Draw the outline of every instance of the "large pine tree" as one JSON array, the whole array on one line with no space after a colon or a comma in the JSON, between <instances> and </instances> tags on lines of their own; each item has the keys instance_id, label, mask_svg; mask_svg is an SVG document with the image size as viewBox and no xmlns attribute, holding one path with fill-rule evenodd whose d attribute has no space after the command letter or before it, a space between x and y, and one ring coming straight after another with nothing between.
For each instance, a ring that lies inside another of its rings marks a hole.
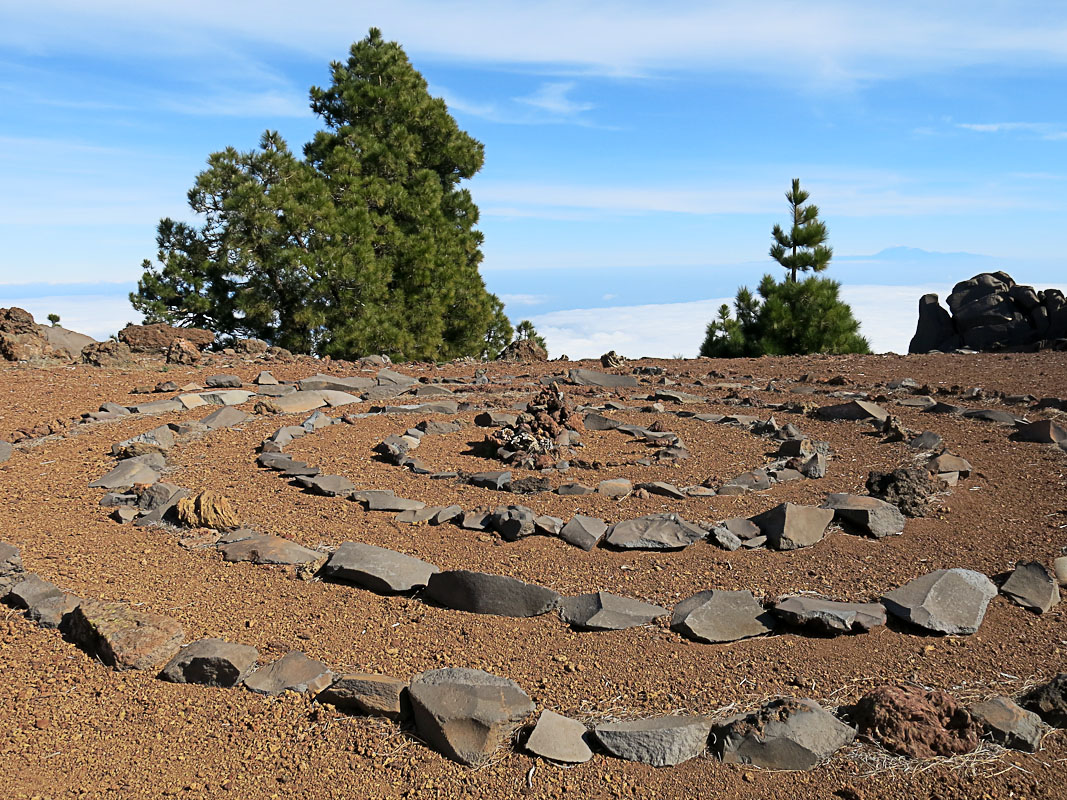
<instances>
[{"instance_id":1,"label":"large pine tree","mask_svg":"<svg viewBox=\"0 0 1067 800\"><path fill-rule=\"evenodd\" d=\"M425 82L396 42L386 42L376 28L367 37L352 45L347 62L331 64L331 86L311 89L311 106L326 124L304 148L304 160L295 157L278 134L267 131L258 150L242 154L231 148L213 155L188 196L191 208L206 219L201 229L164 218L157 234L159 267L148 263L131 301L149 320L209 327L224 335L251 335L294 350L346 357L382 352L397 358L439 360L486 353L504 334L498 299L487 292L478 270L482 258L477 206L461 184L483 166L483 145L459 129L442 100L430 96Z\"/></svg>"}]
</instances>

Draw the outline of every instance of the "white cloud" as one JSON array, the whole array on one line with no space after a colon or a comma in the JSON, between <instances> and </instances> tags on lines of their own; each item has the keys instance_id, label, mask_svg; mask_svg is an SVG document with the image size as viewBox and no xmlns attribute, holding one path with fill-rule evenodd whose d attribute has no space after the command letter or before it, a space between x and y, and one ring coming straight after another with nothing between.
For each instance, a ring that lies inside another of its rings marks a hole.
<instances>
[{"instance_id":1,"label":"white cloud","mask_svg":"<svg viewBox=\"0 0 1067 800\"><path fill-rule=\"evenodd\" d=\"M1017 132L1035 135L1044 140L1055 141L1067 139L1067 132L1062 123L1038 122L997 122L995 123L958 123L957 127L977 133L996 133Z\"/></svg>"},{"instance_id":2,"label":"white cloud","mask_svg":"<svg viewBox=\"0 0 1067 800\"><path fill-rule=\"evenodd\" d=\"M528 96L514 98L516 102L522 103L552 114L568 116L576 115L594 108L594 104L577 102L569 98L568 94L574 90L576 83L571 82L562 82L544 83L535 92Z\"/></svg>"},{"instance_id":3,"label":"white cloud","mask_svg":"<svg viewBox=\"0 0 1067 800\"><path fill-rule=\"evenodd\" d=\"M525 294L502 294L499 299L509 306L532 306L541 305L548 299L545 295Z\"/></svg>"},{"instance_id":4,"label":"white cloud","mask_svg":"<svg viewBox=\"0 0 1067 800\"><path fill-rule=\"evenodd\" d=\"M163 98L160 102L160 107L166 110L193 115L205 116L280 117L313 117L307 97L290 91L267 90L255 92L239 93L225 91L207 96L191 95L186 98Z\"/></svg>"}]
</instances>

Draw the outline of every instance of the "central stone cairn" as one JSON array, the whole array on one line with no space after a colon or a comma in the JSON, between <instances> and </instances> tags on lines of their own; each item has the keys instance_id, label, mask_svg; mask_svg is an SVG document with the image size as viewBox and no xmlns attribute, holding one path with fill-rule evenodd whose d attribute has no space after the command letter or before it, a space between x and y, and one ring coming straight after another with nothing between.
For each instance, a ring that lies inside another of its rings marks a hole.
<instances>
[{"instance_id":1,"label":"central stone cairn","mask_svg":"<svg viewBox=\"0 0 1067 800\"><path fill-rule=\"evenodd\" d=\"M572 445L577 444L584 429L583 421L575 412L572 405L557 384L553 383L539 392L512 424L502 427L487 438L487 444L495 447L496 456L506 463L523 468L540 470L554 468L563 456L573 455Z\"/></svg>"}]
</instances>

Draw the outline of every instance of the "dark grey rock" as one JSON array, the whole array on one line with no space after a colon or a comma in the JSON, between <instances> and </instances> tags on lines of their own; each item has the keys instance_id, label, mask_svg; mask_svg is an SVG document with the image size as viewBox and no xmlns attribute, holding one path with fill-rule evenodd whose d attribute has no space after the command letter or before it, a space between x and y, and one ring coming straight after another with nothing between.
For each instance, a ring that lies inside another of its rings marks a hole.
<instances>
[{"instance_id":1,"label":"dark grey rock","mask_svg":"<svg viewBox=\"0 0 1067 800\"><path fill-rule=\"evenodd\" d=\"M884 421L888 416L888 412L877 404L861 400L854 400L846 403L819 408L816 413L820 418L828 420L850 420L855 421L873 419Z\"/></svg>"},{"instance_id":2,"label":"dark grey rock","mask_svg":"<svg viewBox=\"0 0 1067 800\"><path fill-rule=\"evenodd\" d=\"M886 623L886 609L878 603L866 604L837 602L809 596L788 596L780 599L773 608L774 614L788 624L800 627L811 628L821 633L835 634L865 632Z\"/></svg>"},{"instance_id":3,"label":"dark grey rock","mask_svg":"<svg viewBox=\"0 0 1067 800\"><path fill-rule=\"evenodd\" d=\"M390 593L407 592L426 585L431 575L439 571L437 567L414 557L368 544L345 541L332 555L322 570L323 575L334 579L355 583L376 592Z\"/></svg>"},{"instance_id":4,"label":"dark grey rock","mask_svg":"<svg viewBox=\"0 0 1067 800\"><path fill-rule=\"evenodd\" d=\"M674 513L660 513L620 522L611 527L605 541L612 546L623 549L681 549L705 537L705 531Z\"/></svg>"},{"instance_id":5,"label":"dark grey rock","mask_svg":"<svg viewBox=\"0 0 1067 800\"><path fill-rule=\"evenodd\" d=\"M394 518L397 523L417 525L423 524L427 524L444 508L439 506L432 507L424 507L420 509L409 509L398 513Z\"/></svg>"},{"instance_id":6,"label":"dark grey rock","mask_svg":"<svg viewBox=\"0 0 1067 800\"><path fill-rule=\"evenodd\" d=\"M669 483L656 481L658 482L654 482L642 483L637 486L638 489L642 489L653 495L668 497L674 499L685 499L686 495L675 486Z\"/></svg>"},{"instance_id":7,"label":"dark grey rock","mask_svg":"<svg viewBox=\"0 0 1067 800\"><path fill-rule=\"evenodd\" d=\"M474 669L452 668L425 672L413 678L409 689L416 727L420 737L436 750L463 764L476 767L486 762L503 742L509 737L519 722L534 711L534 704L515 682Z\"/></svg>"},{"instance_id":8,"label":"dark grey rock","mask_svg":"<svg viewBox=\"0 0 1067 800\"><path fill-rule=\"evenodd\" d=\"M591 759L592 752L588 744L588 732L582 723L560 715L546 708L540 716L524 747L533 754L552 761L572 764L583 763Z\"/></svg>"},{"instance_id":9,"label":"dark grey rock","mask_svg":"<svg viewBox=\"0 0 1067 800\"><path fill-rule=\"evenodd\" d=\"M942 438L939 434L931 431L925 431L907 442L908 447L912 449L924 452L935 451L941 449L944 445Z\"/></svg>"},{"instance_id":10,"label":"dark grey rock","mask_svg":"<svg viewBox=\"0 0 1067 800\"><path fill-rule=\"evenodd\" d=\"M314 493L329 497L345 497L351 494L355 489L354 485L347 477L335 475L319 475L309 478L308 487Z\"/></svg>"},{"instance_id":11,"label":"dark grey rock","mask_svg":"<svg viewBox=\"0 0 1067 800\"><path fill-rule=\"evenodd\" d=\"M576 483L561 484L556 491L561 496L579 496L593 494L596 490L591 487Z\"/></svg>"},{"instance_id":12,"label":"dark grey rock","mask_svg":"<svg viewBox=\"0 0 1067 800\"><path fill-rule=\"evenodd\" d=\"M102 488L112 490L125 490L136 484L148 484L155 483L159 478L159 473L150 467L130 459L125 459L107 473L89 484L89 488Z\"/></svg>"},{"instance_id":13,"label":"dark grey rock","mask_svg":"<svg viewBox=\"0 0 1067 800\"><path fill-rule=\"evenodd\" d=\"M1031 711L1025 710L1008 697L999 696L972 706L968 711L981 722L986 733L993 741L1006 747L1031 753L1039 750L1045 734L1045 728L1039 715Z\"/></svg>"},{"instance_id":14,"label":"dark grey rock","mask_svg":"<svg viewBox=\"0 0 1067 800\"><path fill-rule=\"evenodd\" d=\"M603 520L578 514L574 516L560 531L560 537L565 541L586 551L592 550L603 537L607 530L607 525Z\"/></svg>"},{"instance_id":15,"label":"dark grey rock","mask_svg":"<svg viewBox=\"0 0 1067 800\"><path fill-rule=\"evenodd\" d=\"M824 507L833 510L833 519L847 532L871 536L878 539L891 535L901 534L905 526L905 518L898 507L878 498L840 493L829 494Z\"/></svg>"},{"instance_id":16,"label":"dark grey rock","mask_svg":"<svg viewBox=\"0 0 1067 800\"><path fill-rule=\"evenodd\" d=\"M440 509L429 522L433 525L439 525L454 520L463 514L463 509L457 505L452 505Z\"/></svg>"},{"instance_id":17,"label":"dark grey rock","mask_svg":"<svg viewBox=\"0 0 1067 800\"><path fill-rule=\"evenodd\" d=\"M1059 444L1067 441L1067 429L1051 420L1045 419L1019 425L1012 438L1018 441L1048 444Z\"/></svg>"},{"instance_id":18,"label":"dark grey rock","mask_svg":"<svg viewBox=\"0 0 1067 800\"><path fill-rule=\"evenodd\" d=\"M476 487L485 489L505 491L512 480L512 473L509 471L492 471L488 472L476 473L469 476L468 483Z\"/></svg>"},{"instance_id":19,"label":"dark grey rock","mask_svg":"<svg viewBox=\"0 0 1067 800\"><path fill-rule=\"evenodd\" d=\"M472 613L489 614L514 617L528 617L541 615L558 607L561 597L557 592L544 587L525 583L514 578L464 570L451 570L431 575L427 584L426 597L442 606Z\"/></svg>"},{"instance_id":20,"label":"dark grey rock","mask_svg":"<svg viewBox=\"0 0 1067 800\"><path fill-rule=\"evenodd\" d=\"M410 703L408 697L409 682L385 675L362 673L349 673L337 676L332 684L321 692L316 698L317 702L330 704L345 712L381 717L397 721L410 715Z\"/></svg>"},{"instance_id":21,"label":"dark grey rock","mask_svg":"<svg viewBox=\"0 0 1067 800\"><path fill-rule=\"evenodd\" d=\"M489 521L491 516L491 512L475 511L467 511L462 514L460 522L460 526L465 529L470 530L485 531L489 530Z\"/></svg>"},{"instance_id":22,"label":"dark grey rock","mask_svg":"<svg viewBox=\"0 0 1067 800\"><path fill-rule=\"evenodd\" d=\"M771 547L780 550L791 550L814 545L825 536L826 529L833 518L834 510L785 503L750 519L759 528L762 534L766 536Z\"/></svg>"},{"instance_id":23,"label":"dark grey rock","mask_svg":"<svg viewBox=\"0 0 1067 800\"><path fill-rule=\"evenodd\" d=\"M216 430L224 428L228 428L245 422L251 417L246 413L231 406L222 406L199 421L210 430Z\"/></svg>"},{"instance_id":24,"label":"dark grey rock","mask_svg":"<svg viewBox=\"0 0 1067 800\"><path fill-rule=\"evenodd\" d=\"M748 590L707 590L687 598L674 607L671 622L671 629L695 640L708 643L730 642L762 635L773 631L774 618Z\"/></svg>"},{"instance_id":25,"label":"dark grey rock","mask_svg":"<svg viewBox=\"0 0 1067 800\"><path fill-rule=\"evenodd\" d=\"M239 388L244 384L239 376L228 374L219 374L208 377L205 382L205 386L210 389L220 389Z\"/></svg>"},{"instance_id":26,"label":"dark grey rock","mask_svg":"<svg viewBox=\"0 0 1067 800\"><path fill-rule=\"evenodd\" d=\"M951 635L972 634L978 630L989 602L997 593L996 587L984 574L974 571L957 568L938 570L913 580L883 596L882 602L891 614L929 631Z\"/></svg>"},{"instance_id":27,"label":"dark grey rock","mask_svg":"<svg viewBox=\"0 0 1067 800\"><path fill-rule=\"evenodd\" d=\"M647 624L659 617L667 615L668 611L660 606L606 592L599 592L571 597L564 597L561 602L561 611L564 621L576 628L590 630L620 630Z\"/></svg>"},{"instance_id":28,"label":"dark grey rock","mask_svg":"<svg viewBox=\"0 0 1067 800\"><path fill-rule=\"evenodd\" d=\"M605 431L612 430L620 426L619 422L596 412L589 412L584 418L584 426L586 430L595 431Z\"/></svg>"},{"instance_id":29,"label":"dark grey rock","mask_svg":"<svg viewBox=\"0 0 1067 800\"><path fill-rule=\"evenodd\" d=\"M473 419L476 426L483 427L502 427L514 425L517 420L517 415L505 412L491 411L487 411L479 414Z\"/></svg>"},{"instance_id":30,"label":"dark grey rock","mask_svg":"<svg viewBox=\"0 0 1067 800\"><path fill-rule=\"evenodd\" d=\"M594 386L607 388L628 387L635 387L640 384L634 375L619 375L603 373L591 370L581 369L570 369L568 373L568 380L575 385L584 386Z\"/></svg>"},{"instance_id":31,"label":"dark grey rock","mask_svg":"<svg viewBox=\"0 0 1067 800\"><path fill-rule=\"evenodd\" d=\"M535 534L534 512L525 506L513 505L496 507L490 519L490 527L498 533L507 541L513 541Z\"/></svg>"},{"instance_id":32,"label":"dark grey rock","mask_svg":"<svg viewBox=\"0 0 1067 800\"><path fill-rule=\"evenodd\" d=\"M394 512L400 512L412 509L421 509L426 505L422 501L396 497L382 492L370 491L362 493L365 497L361 500L364 504L367 511ZM352 494L353 498L357 498L359 492Z\"/></svg>"},{"instance_id":33,"label":"dark grey rock","mask_svg":"<svg viewBox=\"0 0 1067 800\"><path fill-rule=\"evenodd\" d=\"M1060 601L1059 589L1053 576L1041 563L1032 561L1019 563L1000 589L1002 593L1021 606L1039 614L1045 613Z\"/></svg>"},{"instance_id":34,"label":"dark grey rock","mask_svg":"<svg viewBox=\"0 0 1067 800\"><path fill-rule=\"evenodd\" d=\"M595 729L596 737L611 754L626 760L649 764L658 767L676 765L700 755L706 747L712 722L709 718L696 716L667 716L647 719L600 724Z\"/></svg>"},{"instance_id":35,"label":"dark grey rock","mask_svg":"<svg viewBox=\"0 0 1067 800\"><path fill-rule=\"evenodd\" d=\"M1067 728L1067 673L1059 673L1051 680L1032 689L1021 698L1020 705L1025 708L1038 714L1044 722L1053 727L1060 728Z\"/></svg>"},{"instance_id":36,"label":"dark grey rock","mask_svg":"<svg viewBox=\"0 0 1067 800\"><path fill-rule=\"evenodd\" d=\"M541 515L534 518L535 533L548 536L559 536L565 524L561 518L548 515Z\"/></svg>"},{"instance_id":37,"label":"dark grey rock","mask_svg":"<svg viewBox=\"0 0 1067 800\"><path fill-rule=\"evenodd\" d=\"M227 642L220 638L209 638L194 642L182 648L163 669L160 675L162 679L176 683L199 684L220 687L231 687L241 682L253 669L259 655L254 647Z\"/></svg>"},{"instance_id":38,"label":"dark grey rock","mask_svg":"<svg viewBox=\"0 0 1067 800\"><path fill-rule=\"evenodd\" d=\"M244 686L255 693L273 696L286 691L316 695L332 683L333 673L321 662L310 658L300 651L291 651L270 665L259 668L244 679Z\"/></svg>"},{"instance_id":39,"label":"dark grey rock","mask_svg":"<svg viewBox=\"0 0 1067 800\"><path fill-rule=\"evenodd\" d=\"M856 731L823 709L814 700L787 698L772 700L754 713L736 715L714 725L711 738L714 752L726 763L749 764L767 769L790 770L809 770L854 740Z\"/></svg>"},{"instance_id":40,"label":"dark grey rock","mask_svg":"<svg viewBox=\"0 0 1067 800\"><path fill-rule=\"evenodd\" d=\"M358 376L342 377L319 374L302 380L298 383L300 391L318 391L327 390L357 393L376 385L375 379Z\"/></svg>"}]
</instances>

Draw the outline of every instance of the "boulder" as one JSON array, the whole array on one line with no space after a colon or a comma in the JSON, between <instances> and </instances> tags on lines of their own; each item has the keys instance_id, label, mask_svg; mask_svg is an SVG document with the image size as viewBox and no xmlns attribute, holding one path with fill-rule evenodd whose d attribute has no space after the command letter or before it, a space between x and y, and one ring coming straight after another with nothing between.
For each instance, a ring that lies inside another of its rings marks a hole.
<instances>
[{"instance_id":1,"label":"boulder","mask_svg":"<svg viewBox=\"0 0 1067 800\"><path fill-rule=\"evenodd\" d=\"M238 540L220 544L218 548L227 562L249 562L259 565L276 565L291 566L312 565L322 562L325 558L325 554L304 547L288 539L271 535L257 534Z\"/></svg>"},{"instance_id":2,"label":"boulder","mask_svg":"<svg viewBox=\"0 0 1067 800\"><path fill-rule=\"evenodd\" d=\"M767 539L770 546L780 550L791 550L814 545L825 536L826 529L836 513L830 509L784 503L750 519Z\"/></svg>"},{"instance_id":3,"label":"boulder","mask_svg":"<svg viewBox=\"0 0 1067 800\"><path fill-rule=\"evenodd\" d=\"M934 633L953 635L973 634L978 630L989 602L997 593L995 585L983 573L956 568L938 570L913 580L883 596L882 601L889 613L905 621Z\"/></svg>"},{"instance_id":4,"label":"boulder","mask_svg":"<svg viewBox=\"0 0 1067 800\"><path fill-rule=\"evenodd\" d=\"M548 354L545 348L534 340L529 338L515 340L507 345L498 355L497 360L517 362L539 362L548 360Z\"/></svg>"},{"instance_id":5,"label":"boulder","mask_svg":"<svg viewBox=\"0 0 1067 800\"><path fill-rule=\"evenodd\" d=\"M328 703L345 712L386 718L396 721L409 714L408 687L410 682L384 675L363 673L345 673L336 677L331 685L320 692L316 699L319 703Z\"/></svg>"},{"instance_id":6,"label":"boulder","mask_svg":"<svg viewBox=\"0 0 1067 800\"><path fill-rule=\"evenodd\" d=\"M475 669L449 668L428 671L414 677L409 690L416 727L421 738L444 755L465 765L478 766L486 762L513 731L520 721L534 711L534 704L515 682Z\"/></svg>"},{"instance_id":7,"label":"boulder","mask_svg":"<svg viewBox=\"0 0 1067 800\"><path fill-rule=\"evenodd\" d=\"M239 522L233 509L227 498L214 491L208 490L183 498L177 502L176 507L177 516L181 522L190 527L203 527L221 530L238 527Z\"/></svg>"},{"instance_id":8,"label":"boulder","mask_svg":"<svg viewBox=\"0 0 1067 800\"><path fill-rule=\"evenodd\" d=\"M621 759L643 763L658 767L676 765L700 755L706 747L712 722L709 718L700 716L665 716L628 721L604 723L595 728L595 736L611 754Z\"/></svg>"},{"instance_id":9,"label":"boulder","mask_svg":"<svg viewBox=\"0 0 1067 800\"><path fill-rule=\"evenodd\" d=\"M773 608L774 614L788 624L799 627L810 628L820 633L834 635L845 633L865 632L886 623L886 611L883 605L875 603L870 604L837 602L809 596L788 596L780 599Z\"/></svg>"},{"instance_id":10,"label":"boulder","mask_svg":"<svg viewBox=\"0 0 1067 800\"><path fill-rule=\"evenodd\" d=\"M69 358L73 359L79 356L83 348L96 342L93 338L84 334L70 330L58 325L39 325L38 330L47 343L57 351L64 351Z\"/></svg>"},{"instance_id":11,"label":"boulder","mask_svg":"<svg viewBox=\"0 0 1067 800\"><path fill-rule=\"evenodd\" d=\"M833 509L833 519L847 532L870 536L878 539L903 533L906 520L898 507L875 497L854 495L843 493L834 493L829 495L823 507Z\"/></svg>"},{"instance_id":12,"label":"boulder","mask_svg":"<svg viewBox=\"0 0 1067 800\"><path fill-rule=\"evenodd\" d=\"M82 349L80 356L83 363L98 367L129 367L135 362L131 350L125 343L109 340L102 342L89 344Z\"/></svg>"},{"instance_id":13,"label":"boulder","mask_svg":"<svg viewBox=\"0 0 1067 800\"><path fill-rule=\"evenodd\" d=\"M464 570L452 570L432 574L427 583L426 598L448 608L474 613L516 617L528 617L541 615L558 607L561 597L557 592L540 586L525 583L514 578Z\"/></svg>"},{"instance_id":14,"label":"boulder","mask_svg":"<svg viewBox=\"0 0 1067 800\"><path fill-rule=\"evenodd\" d=\"M559 534L563 540L586 551L592 550L603 537L607 530L607 524L602 520L579 514L571 518L562 528Z\"/></svg>"},{"instance_id":15,"label":"boulder","mask_svg":"<svg viewBox=\"0 0 1067 800\"><path fill-rule=\"evenodd\" d=\"M568 379L572 384L580 386L592 386L606 388L635 387L639 385L638 379L632 375L620 375L604 373L583 369L570 369L568 373Z\"/></svg>"},{"instance_id":16,"label":"boulder","mask_svg":"<svg viewBox=\"0 0 1067 800\"><path fill-rule=\"evenodd\" d=\"M164 616L134 610L122 603L86 600L69 614L64 626L70 638L105 664L118 670L157 670L170 660L178 650L184 638L184 631L180 623Z\"/></svg>"},{"instance_id":17,"label":"boulder","mask_svg":"<svg viewBox=\"0 0 1067 800\"><path fill-rule=\"evenodd\" d=\"M321 391L310 391L302 390L278 397L261 397L254 406L255 413L262 414L268 413L279 414L307 413L327 405L326 400L323 396Z\"/></svg>"},{"instance_id":18,"label":"boulder","mask_svg":"<svg viewBox=\"0 0 1067 800\"><path fill-rule=\"evenodd\" d=\"M322 571L324 576L357 584L376 592L389 593L405 592L424 587L428 583L430 576L439 571L435 566L408 555L371 545L353 542L344 542L331 556Z\"/></svg>"},{"instance_id":19,"label":"boulder","mask_svg":"<svg viewBox=\"0 0 1067 800\"><path fill-rule=\"evenodd\" d=\"M854 400L846 403L819 408L816 414L821 418L827 420L848 420L852 421L871 420L885 421L888 417L888 412L877 404L866 401Z\"/></svg>"},{"instance_id":20,"label":"boulder","mask_svg":"<svg viewBox=\"0 0 1067 800\"><path fill-rule=\"evenodd\" d=\"M1051 680L1032 689L1021 698L1020 704L1025 708L1038 714L1048 725L1058 728L1067 728L1067 673L1059 673Z\"/></svg>"},{"instance_id":21,"label":"boulder","mask_svg":"<svg viewBox=\"0 0 1067 800\"><path fill-rule=\"evenodd\" d=\"M1053 575L1040 563L1032 561L1019 563L1000 589L1002 593L1021 606L1039 614L1045 613L1060 600L1059 589Z\"/></svg>"},{"instance_id":22,"label":"boulder","mask_svg":"<svg viewBox=\"0 0 1067 800\"><path fill-rule=\"evenodd\" d=\"M492 514L489 521L491 528L498 533L505 541L513 541L535 534L535 516L532 510L524 506L516 505L498 506Z\"/></svg>"},{"instance_id":23,"label":"boulder","mask_svg":"<svg viewBox=\"0 0 1067 800\"><path fill-rule=\"evenodd\" d=\"M200 362L202 357L200 350L197 346L187 339L183 338L175 338L170 344L166 351L166 363L170 364L189 365L194 365Z\"/></svg>"},{"instance_id":24,"label":"boulder","mask_svg":"<svg viewBox=\"0 0 1067 800\"><path fill-rule=\"evenodd\" d=\"M1052 420L1045 419L1019 425L1012 438L1018 441L1048 444L1059 444L1067 442L1067 429Z\"/></svg>"},{"instance_id":25,"label":"boulder","mask_svg":"<svg viewBox=\"0 0 1067 800\"><path fill-rule=\"evenodd\" d=\"M673 610L671 621L671 629L688 637L706 643L730 642L762 635L772 632L774 625L773 615L765 610L758 600L747 590L707 590L698 593L678 603Z\"/></svg>"},{"instance_id":26,"label":"boulder","mask_svg":"<svg viewBox=\"0 0 1067 800\"><path fill-rule=\"evenodd\" d=\"M1038 751L1046 731L1039 715L1021 707L1008 697L999 696L972 706L969 710L972 716L981 723L987 735L995 742L1005 747L1032 753Z\"/></svg>"},{"instance_id":27,"label":"boulder","mask_svg":"<svg viewBox=\"0 0 1067 800\"><path fill-rule=\"evenodd\" d=\"M648 549L652 550L681 549L705 537L705 533L701 528L686 521L679 515L671 513L659 513L617 523L609 529L605 541L611 546L622 549Z\"/></svg>"},{"instance_id":28,"label":"boulder","mask_svg":"<svg viewBox=\"0 0 1067 800\"><path fill-rule=\"evenodd\" d=\"M893 753L912 758L946 757L972 752L977 748L982 730L981 724L950 695L942 691L925 691L920 687L882 685L865 694L848 712L859 733L877 742Z\"/></svg>"},{"instance_id":29,"label":"boulder","mask_svg":"<svg viewBox=\"0 0 1067 800\"><path fill-rule=\"evenodd\" d=\"M525 748L533 754L552 761L569 764L584 763L592 758L592 752L588 744L589 735L584 725L545 708L525 744Z\"/></svg>"},{"instance_id":30,"label":"boulder","mask_svg":"<svg viewBox=\"0 0 1067 800\"><path fill-rule=\"evenodd\" d=\"M809 770L831 756L841 748L852 742L856 735L856 730L839 720L814 701L808 699L780 698L767 703L755 712L736 715L716 724L712 731L713 750L724 763L749 764L767 769L784 770Z\"/></svg>"},{"instance_id":31,"label":"boulder","mask_svg":"<svg viewBox=\"0 0 1067 800\"><path fill-rule=\"evenodd\" d=\"M933 351L950 352L958 347L961 342L954 328L950 314L940 305L938 295L931 293L921 297L919 301L919 313L916 331L909 344L909 353L927 353Z\"/></svg>"},{"instance_id":32,"label":"boulder","mask_svg":"<svg viewBox=\"0 0 1067 800\"><path fill-rule=\"evenodd\" d=\"M244 679L244 686L255 693L274 696L286 691L316 695L332 683L333 673L321 662L310 658L300 651L291 651L278 660L257 670Z\"/></svg>"},{"instance_id":33,"label":"boulder","mask_svg":"<svg viewBox=\"0 0 1067 800\"><path fill-rule=\"evenodd\" d=\"M129 324L118 333L118 340L127 345L132 352L165 354L175 339L184 339L201 350L211 345L215 338L214 333L205 329L178 327L157 323L158 324L140 325Z\"/></svg>"},{"instance_id":34,"label":"boulder","mask_svg":"<svg viewBox=\"0 0 1067 800\"><path fill-rule=\"evenodd\" d=\"M561 612L564 621L576 628L587 630L621 630L647 624L657 618L669 614L667 610L657 605L601 591L595 593L563 598L560 604Z\"/></svg>"},{"instance_id":35,"label":"boulder","mask_svg":"<svg viewBox=\"0 0 1067 800\"><path fill-rule=\"evenodd\" d=\"M0 308L0 358L10 361L38 362L53 359L65 359L69 357L68 349L61 346L54 346L42 332L45 326L38 326L30 313L18 307Z\"/></svg>"},{"instance_id":36,"label":"boulder","mask_svg":"<svg viewBox=\"0 0 1067 800\"><path fill-rule=\"evenodd\" d=\"M165 680L176 683L200 684L219 687L230 687L240 683L254 667L259 654L254 647L227 642L219 638L207 638L184 646L165 666L159 676Z\"/></svg>"},{"instance_id":37,"label":"boulder","mask_svg":"<svg viewBox=\"0 0 1067 800\"><path fill-rule=\"evenodd\" d=\"M238 354L254 356L258 356L266 354L270 347L267 342L257 338L242 338L235 341L233 347Z\"/></svg>"}]
</instances>

